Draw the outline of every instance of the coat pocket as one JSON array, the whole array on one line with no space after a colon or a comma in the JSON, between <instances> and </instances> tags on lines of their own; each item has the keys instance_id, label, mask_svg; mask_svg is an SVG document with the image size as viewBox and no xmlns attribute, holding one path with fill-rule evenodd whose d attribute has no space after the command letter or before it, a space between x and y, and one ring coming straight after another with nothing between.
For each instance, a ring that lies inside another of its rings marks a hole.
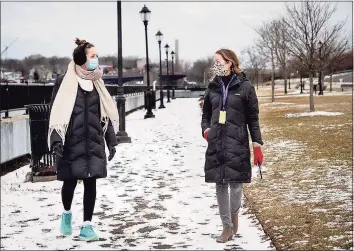
<instances>
[{"instance_id":1,"label":"coat pocket","mask_svg":"<svg viewBox=\"0 0 354 251\"><path fill-rule=\"evenodd\" d=\"M72 165L71 161L66 160L62 158L61 158L56 161L57 176L58 180L64 180L69 179L72 177L71 166Z\"/></svg>"},{"instance_id":2,"label":"coat pocket","mask_svg":"<svg viewBox=\"0 0 354 251\"><path fill-rule=\"evenodd\" d=\"M207 140L208 144L210 140L211 129L209 129L206 140Z\"/></svg>"},{"instance_id":3,"label":"coat pocket","mask_svg":"<svg viewBox=\"0 0 354 251\"><path fill-rule=\"evenodd\" d=\"M65 159L61 157L60 159L59 157L56 161L56 166L57 170L68 169L72 168L71 167L71 161L65 160Z\"/></svg>"}]
</instances>

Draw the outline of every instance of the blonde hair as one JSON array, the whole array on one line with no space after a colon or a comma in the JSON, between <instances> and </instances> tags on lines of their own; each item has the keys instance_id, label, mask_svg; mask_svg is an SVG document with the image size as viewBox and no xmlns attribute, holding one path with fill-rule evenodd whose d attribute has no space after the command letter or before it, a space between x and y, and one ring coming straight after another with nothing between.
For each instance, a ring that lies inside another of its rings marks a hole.
<instances>
[{"instance_id":1,"label":"blonde hair","mask_svg":"<svg viewBox=\"0 0 354 251\"><path fill-rule=\"evenodd\" d=\"M240 63L238 58L236 54L236 53L231 50L227 49L221 49L217 51L216 54L219 54L227 63L229 62L233 63L231 65L231 72L233 72L237 74L239 74L243 71L240 68Z\"/></svg>"}]
</instances>

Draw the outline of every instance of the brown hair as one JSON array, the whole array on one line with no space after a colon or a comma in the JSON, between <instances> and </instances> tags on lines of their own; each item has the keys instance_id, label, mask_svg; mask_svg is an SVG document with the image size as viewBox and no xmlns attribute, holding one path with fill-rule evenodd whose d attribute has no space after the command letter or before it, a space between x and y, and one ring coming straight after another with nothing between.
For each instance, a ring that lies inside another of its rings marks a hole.
<instances>
[{"instance_id":1,"label":"brown hair","mask_svg":"<svg viewBox=\"0 0 354 251\"><path fill-rule=\"evenodd\" d=\"M219 54L227 63L231 61L231 72L233 72L237 74L239 74L243 71L240 68L240 63L238 58L235 53L231 50L227 49L221 49L217 51L216 54Z\"/></svg>"},{"instance_id":2,"label":"brown hair","mask_svg":"<svg viewBox=\"0 0 354 251\"><path fill-rule=\"evenodd\" d=\"M81 65L85 64L86 60L86 50L90 48L94 47L94 45L90 43L85 40L81 40L78 38L75 39L75 43L77 46L74 50L73 55L73 59L75 63L76 64L81 66Z\"/></svg>"},{"instance_id":3,"label":"brown hair","mask_svg":"<svg viewBox=\"0 0 354 251\"><path fill-rule=\"evenodd\" d=\"M85 40L81 40L78 38L75 39L75 43L78 47L83 46L85 46L85 49L90 49L88 48L94 47L94 45L90 43ZM86 43L86 47L85 45Z\"/></svg>"}]
</instances>

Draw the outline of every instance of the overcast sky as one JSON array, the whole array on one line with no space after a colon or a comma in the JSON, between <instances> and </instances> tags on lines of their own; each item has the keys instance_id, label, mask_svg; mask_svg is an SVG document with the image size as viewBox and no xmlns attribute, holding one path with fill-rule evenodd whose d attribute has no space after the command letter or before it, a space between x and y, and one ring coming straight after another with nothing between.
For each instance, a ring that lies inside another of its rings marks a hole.
<instances>
[{"instance_id":1,"label":"overcast sky","mask_svg":"<svg viewBox=\"0 0 354 251\"><path fill-rule=\"evenodd\" d=\"M123 49L123 56L134 56L145 57L145 42L144 27L139 15L139 11L145 4L152 11L148 27L149 51L149 57L154 61L158 59L158 45L154 36L159 28L164 35L163 45L167 42L174 49L175 38L179 40L180 59L191 61L213 55L216 50L222 47L233 49L238 53L243 49L253 44L256 35L253 28L259 26L263 20L274 18L284 13L285 2L144 2L122 2ZM20 38L8 49L7 58L21 58L33 54L41 54L45 56L71 56L72 52L75 47L73 40L77 37L93 43L97 47L99 55L117 54L117 19L116 2L1 2L1 51L15 39ZM346 28L348 34L352 36L352 2L339 2L337 11L333 17L332 22L348 17Z\"/></svg>"}]
</instances>

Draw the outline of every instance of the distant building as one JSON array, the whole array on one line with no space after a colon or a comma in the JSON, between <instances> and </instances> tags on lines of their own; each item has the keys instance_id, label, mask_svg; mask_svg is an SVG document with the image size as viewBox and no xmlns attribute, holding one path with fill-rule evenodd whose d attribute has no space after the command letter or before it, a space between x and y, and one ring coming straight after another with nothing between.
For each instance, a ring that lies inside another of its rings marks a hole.
<instances>
[{"instance_id":1,"label":"distant building","mask_svg":"<svg viewBox=\"0 0 354 251\"><path fill-rule=\"evenodd\" d=\"M20 79L22 75L22 73L17 71L16 72L10 71L1 71L1 79L4 79L16 81Z\"/></svg>"}]
</instances>

